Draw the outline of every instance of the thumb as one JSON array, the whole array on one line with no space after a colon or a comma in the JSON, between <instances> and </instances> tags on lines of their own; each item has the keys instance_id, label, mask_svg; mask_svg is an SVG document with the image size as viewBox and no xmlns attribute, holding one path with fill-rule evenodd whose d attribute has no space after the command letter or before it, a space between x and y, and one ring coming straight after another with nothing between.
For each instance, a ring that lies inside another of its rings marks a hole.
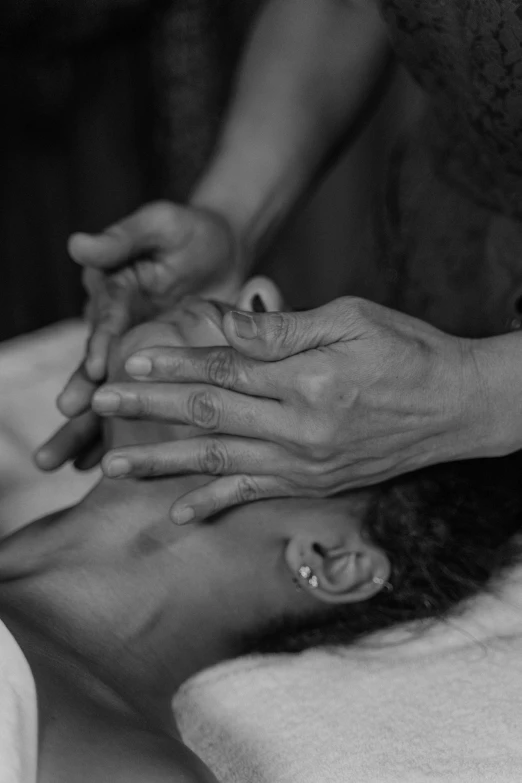
<instances>
[{"instance_id":1,"label":"thumb","mask_svg":"<svg viewBox=\"0 0 522 783\"><path fill-rule=\"evenodd\" d=\"M339 304L342 300L337 301L310 311L296 312L256 313L233 311L224 316L223 328L230 345L242 353L257 359L268 361L280 360L304 351L333 343L343 338L346 330Z\"/></svg>"},{"instance_id":2,"label":"thumb","mask_svg":"<svg viewBox=\"0 0 522 783\"><path fill-rule=\"evenodd\" d=\"M68 243L68 251L72 258L81 265L103 269L113 269L135 260L140 256L153 253L171 239L176 222L174 206L167 203L158 202L141 208L126 218L114 224L98 235L76 233L71 236Z\"/></svg>"},{"instance_id":3,"label":"thumb","mask_svg":"<svg viewBox=\"0 0 522 783\"><path fill-rule=\"evenodd\" d=\"M110 269L118 267L133 259L137 252L133 235L128 233L117 224L98 235L92 235L81 233L72 234L68 242L68 251L72 259L83 266L104 269Z\"/></svg>"}]
</instances>

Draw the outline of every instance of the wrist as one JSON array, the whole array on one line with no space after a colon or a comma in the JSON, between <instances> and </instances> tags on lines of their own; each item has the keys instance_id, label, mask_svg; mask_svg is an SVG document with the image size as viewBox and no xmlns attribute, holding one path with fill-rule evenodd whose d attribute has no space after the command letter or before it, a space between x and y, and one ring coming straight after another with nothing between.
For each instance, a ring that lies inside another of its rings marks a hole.
<instances>
[{"instance_id":1,"label":"wrist","mask_svg":"<svg viewBox=\"0 0 522 783\"><path fill-rule=\"evenodd\" d=\"M241 248L243 269L247 272L256 259L268 245L287 216L299 194L307 182L306 171L302 172L297 155L283 154L267 140L256 145L251 139L248 144L241 144L239 139L237 143L223 142L209 167L195 188L190 198L190 205L218 213L228 224Z\"/></svg>"},{"instance_id":2,"label":"wrist","mask_svg":"<svg viewBox=\"0 0 522 783\"><path fill-rule=\"evenodd\" d=\"M429 465L495 455L494 436L495 426L490 414L491 393L486 383L487 373L476 353L475 341L438 333L431 345L430 371L422 386L423 390L430 390L430 398L434 403L426 427L425 436L421 438L416 447L413 464L415 468Z\"/></svg>"},{"instance_id":3,"label":"wrist","mask_svg":"<svg viewBox=\"0 0 522 783\"><path fill-rule=\"evenodd\" d=\"M237 250L238 265L248 271L256 254L255 243L251 241L249 234L250 223L253 218L252 211L248 205L250 200L241 198L241 189L234 186L235 178L219 158L210 168L196 186L189 200L191 206L217 215L225 222L232 237Z\"/></svg>"},{"instance_id":4,"label":"wrist","mask_svg":"<svg viewBox=\"0 0 522 783\"><path fill-rule=\"evenodd\" d=\"M503 456L522 448L522 333L510 333L495 337L468 341L468 354L475 391L476 409L470 425L475 435L477 455L486 457Z\"/></svg>"}]
</instances>

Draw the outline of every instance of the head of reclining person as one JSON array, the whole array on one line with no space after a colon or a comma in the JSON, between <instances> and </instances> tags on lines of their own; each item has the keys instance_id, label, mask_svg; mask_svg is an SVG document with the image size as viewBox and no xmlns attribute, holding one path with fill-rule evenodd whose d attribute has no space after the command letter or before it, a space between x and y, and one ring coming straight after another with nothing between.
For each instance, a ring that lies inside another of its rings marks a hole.
<instances>
[{"instance_id":1,"label":"head of reclining person","mask_svg":"<svg viewBox=\"0 0 522 783\"><path fill-rule=\"evenodd\" d=\"M365 634L399 622L440 616L485 585L514 555L513 536L520 527L522 504L519 489L520 461L515 457L432 468L364 491L327 499L273 499L230 510L213 521L177 529L169 520L170 503L209 477L187 476L149 481L103 479L79 505L38 521L6 539L0 547L0 606L18 634L25 627L81 660L136 709L152 714L166 708L177 686L200 669L248 650L292 651L323 643L350 643ZM220 306L193 299L158 322L137 328L124 339L111 362L112 379L121 378L125 359L139 348L157 344L215 345L222 341ZM107 443L112 446L176 437L176 428L125 420L107 422ZM244 308L256 293L264 299L268 310L278 307L277 293L269 284L253 281L239 305Z\"/></svg>"}]
</instances>

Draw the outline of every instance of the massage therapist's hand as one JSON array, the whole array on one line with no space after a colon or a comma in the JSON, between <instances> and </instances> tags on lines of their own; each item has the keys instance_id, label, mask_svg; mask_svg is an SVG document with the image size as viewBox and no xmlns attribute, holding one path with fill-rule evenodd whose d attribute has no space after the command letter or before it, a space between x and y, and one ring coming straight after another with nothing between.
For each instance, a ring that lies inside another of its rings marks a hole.
<instances>
[{"instance_id":1,"label":"massage therapist's hand","mask_svg":"<svg viewBox=\"0 0 522 783\"><path fill-rule=\"evenodd\" d=\"M191 349L150 349L138 353L127 362L126 371L142 383L112 384L98 391L92 405L98 414L192 423L202 428L204 435L177 443L122 449L105 456L102 466L108 475L148 476L192 472L216 474L217 480L177 501L172 513L177 522L201 519L237 503L275 496L326 496L351 488L372 484L429 464L466 456L479 456L484 406L471 341L453 338L413 318L363 300L347 297L307 313L226 313L222 325L231 348Z\"/></svg>"},{"instance_id":2,"label":"massage therapist's hand","mask_svg":"<svg viewBox=\"0 0 522 783\"><path fill-rule=\"evenodd\" d=\"M239 278L240 242L224 218L212 211L195 207L184 207L164 202L149 204L97 236L77 234L70 238L69 248L72 258L85 267L84 282L89 298L86 316L92 329L84 358L69 380L57 401L60 411L72 421L37 452L36 462L43 469L54 469L88 451L94 455L100 451L91 447L98 442L99 430L97 417L89 415L92 393L105 376L111 342L139 323L152 318L159 312L170 307L190 292L196 291L222 298L234 298ZM74 464L82 465L82 459Z\"/></svg>"},{"instance_id":3,"label":"massage therapist's hand","mask_svg":"<svg viewBox=\"0 0 522 783\"><path fill-rule=\"evenodd\" d=\"M240 242L225 219L215 212L197 207L185 207L166 202L156 202L148 205L98 235L74 234L68 243L71 257L86 268L85 282L90 298L87 314L92 328L85 361L86 372L92 380L104 379L110 341L141 321L154 317L157 313L170 307L190 293L226 294L237 285Z\"/></svg>"}]
</instances>

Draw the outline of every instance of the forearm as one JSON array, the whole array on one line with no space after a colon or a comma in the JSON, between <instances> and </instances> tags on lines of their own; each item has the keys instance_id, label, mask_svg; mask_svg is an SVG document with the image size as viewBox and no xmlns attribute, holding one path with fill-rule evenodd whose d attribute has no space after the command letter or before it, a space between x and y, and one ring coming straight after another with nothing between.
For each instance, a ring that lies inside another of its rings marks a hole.
<instances>
[{"instance_id":1,"label":"forearm","mask_svg":"<svg viewBox=\"0 0 522 783\"><path fill-rule=\"evenodd\" d=\"M213 209L225 215L241 238L247 250L245 257L252 258L269 239L286 216L298 197L317 174L332 148L355 120L385 67L388 53L387 37L374 0L271 0L261 15L243 59L233 100L212 162L193 194L192 203Z\"/></svg>"}]
</instances>

